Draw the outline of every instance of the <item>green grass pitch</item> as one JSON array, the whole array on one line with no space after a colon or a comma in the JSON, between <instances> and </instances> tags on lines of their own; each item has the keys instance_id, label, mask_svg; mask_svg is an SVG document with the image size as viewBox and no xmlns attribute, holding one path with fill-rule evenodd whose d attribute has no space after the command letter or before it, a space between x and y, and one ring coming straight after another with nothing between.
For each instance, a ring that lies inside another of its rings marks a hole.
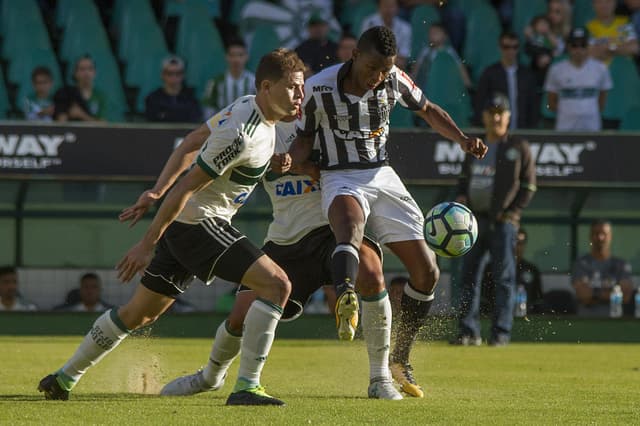
<instances>
[{"instance_id":1,"label":"green grass pitch","mask_svg":"<svg viewBox=\"0 0 640 426\"><path fill-rule=\"evenodd\" d=\"M176 376L193 372L207 360L210 344L207 339L131 338L86 374L72 394L70 402L47 401L35 390L39 379L62 365L80 341L80 337L0 337L0 425L37 424L84 425L88 424L149 425L179 424L192 425L326 425L511 424L640 424L640 344L577 344L515 343L507 347L451 347L442 342L417 344L412 357L416 375L426 392L425 399L406 398L402 401L367 400L368 366L365 344L361 341L351 343L323 340L276 340L263 374L263 383L270 393L286 401L287 407L225 407L224 402L234 383L237 360L225 385L220 391L180 398L156 396L162 385Z\"/></svg>"}]
</instances>

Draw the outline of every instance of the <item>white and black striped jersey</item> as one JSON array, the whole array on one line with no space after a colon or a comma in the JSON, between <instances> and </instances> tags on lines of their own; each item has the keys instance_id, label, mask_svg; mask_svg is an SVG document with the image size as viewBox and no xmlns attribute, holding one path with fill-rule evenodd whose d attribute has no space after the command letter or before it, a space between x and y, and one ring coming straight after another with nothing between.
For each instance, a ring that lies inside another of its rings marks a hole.
<instances>
[{"instance_id":1,"label":"white and black striped jersey","mask_svg":"<svg viewBox=\"0 0 640 426\"><path fill-rule=\"evenodd\" d=\"M394 66L386 79L377 87L360 98L343 92L343 83L353 61L349 61L328 68L307 80L305 84L305 98L302 110L302 116L297 125L299 134L305 136L315 135L315 142L319 145L321 153L320 168L326 170L375 168L388 164L388 154L385 147L388 137L390 112L396 103L411 110L419 110L428 102L423 93L403 71Z\"/></svg>"}]
</instances>

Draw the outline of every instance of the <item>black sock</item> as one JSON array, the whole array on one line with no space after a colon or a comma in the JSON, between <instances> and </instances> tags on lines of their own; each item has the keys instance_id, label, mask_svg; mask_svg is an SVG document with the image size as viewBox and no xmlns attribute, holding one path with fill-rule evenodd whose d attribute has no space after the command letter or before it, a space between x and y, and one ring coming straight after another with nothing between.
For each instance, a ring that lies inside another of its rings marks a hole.
<instances>
[{"instance_id":1,"label":"black sock","mask_svg":"<svg viewBox=\"0 0 640 426\"><path fill-rule=\"evenodd\" d=\"M412 287L409 282L408 286L409 290L406 288L402 295L401 304L401 309L398 320L397 334L395 347L391 355L391 362L405 364L409 362L409 354L412 346L420 329L424 324L425 319L433 303L433 293L427 294L420 292ZM430 300L419 300L407 294L407 290L414 296Z\"/></svg>"},{"instance_id":2,"label":"black sock","mask_svg":"<svg viewBox=\"0 0 640 426\"><path fill-rule=\"evenodd\" d=\"M358 250L352 245L348 243L339 243L336 247L332 255L331 266L331 271L333 283L336 287L336 292L338 296L348 289L353 289L356 281L359 264Z\"/></svg>"}]
</instances>

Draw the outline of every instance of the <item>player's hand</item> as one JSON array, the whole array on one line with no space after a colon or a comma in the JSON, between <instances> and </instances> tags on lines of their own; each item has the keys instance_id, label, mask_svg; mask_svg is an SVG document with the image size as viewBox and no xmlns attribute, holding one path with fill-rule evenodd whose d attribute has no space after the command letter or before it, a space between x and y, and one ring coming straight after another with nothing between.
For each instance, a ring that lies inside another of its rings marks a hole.
<instances>
[{"instance_id":1,"label":"player's hand","mask_svg":"<svg viewBox=\"0 0 640 426\"><path fill-rule=\"evenodd\" d=\"M124 209L122 211L119 216L119 221L125 223L123 222L131 221L129 228L133 227L143 216L148 210L161 196L161 194L148 190L141 194L135 204Z\"/></svg>"},{"instance_id":2,"label":"player's hand","mask_svg":"<svg viewBox=\"0 0 640 426\"><path fill-rule=\"evenodd\" d=\"M116 266L118 273L118 279L124 283L128 282L139 272L145 269L152 259L154 246L145 244L143 240L132 247Z\"/></svg>"},{"instance_id":3,"label":"player's hand","mask_svg":"<svg viewBox=\"0 0 640 426\"><path fill-rule=\"evenodd\" d=\"M470 154L479 159L484 158L488 150L487 146L480 138L474 137L465 137L460 143L461 147L463 151Z\"/></svg>"},{"instance_id":4,"label":"player's hand","mask_svg":"<svg viewBox=\"0 0 640 426\"><path fill-rule=\"evenodd\" d=\"M283 153L281 154L274 154L271 159L271 170L276 173L283 174L289 171L292 165L292 161L291 156L287 153Z\"/></svg>"}]
</instances>

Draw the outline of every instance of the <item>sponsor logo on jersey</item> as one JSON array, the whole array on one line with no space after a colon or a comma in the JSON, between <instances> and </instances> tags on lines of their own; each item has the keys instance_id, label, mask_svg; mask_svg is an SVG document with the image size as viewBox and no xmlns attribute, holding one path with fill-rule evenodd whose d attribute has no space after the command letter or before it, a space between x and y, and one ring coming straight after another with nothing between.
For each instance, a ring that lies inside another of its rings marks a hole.
<instances>
[{"instance_id":1,"label":"sponsor logo on jersey","mask_svg":"<svg viewBox=\"0 0 640 426\"><path fill-rule=\"evenodd\" d=\"M0 134L0 167L7 168L34 169L43 169L53 166L58 166L62 164L62 160L59 155L59 149L63 143L74 143L76 140L76 135L72 133L67 133L63 135L41 134Z\"/></svg>"},{"instance_id":2,"label":"sponsor logo on jersey","mask_svg":"<svg viewBox=\"0 0 640 426\"><path fill-rule=\"evenodd\" d=\"M219 170L223 169L228 163L232 160L241 152L243 143L244 142L242 137L238 137L227 147L215 157L214 156L213 162L214 166Z\"/></svg>"},{"instance_id":3,"label":"sponsor logo on jersey","mask_svg":"<svg viewBox=\"0 0 640 426\"><path fill-rule=\"evenodd\" d=\"M313 86L312 90L313 90L314 93L317 93L330 92L334 90L332 87L324 85L321 85L317 86Z\"/></svg>"},{"instance_id":4,"label":"sponsor logo on jersey","mask_svg":"<svg viewBox=\"0 0 640 426\"><path fill-rule=\"evenodd\" d=\"M385 133L385 128L381 127L372 131L365 131L349 130L349 131L337 129L333 129L333 132L336 137L340 139L349 141L359 139L367 139L376 138L381 136Z\"/></svg>"},{"instance_id":5,"label":"sponsor logo on jersey","mask_svg":"<svg viewBox=\"0 0 640 426\"><path fill-rule=\"evenodd\" d=\"M276 196L283 197L301 195L318 191L320 191L320 186L319 182L312 179L299 179L297 180L289 180L282 182L277 183L275 188Z\"/></svg>"},{"instance_id":6,"label":"sponsor logo on jersey","mask_svg":"<svg viewBox=\"0 0 640 426\"><path fill-rule=\"evenodd\" d=\"M249 195L249 192L243 192L234 198L233 202L236 204L244 204L246 201Z\"/></svg>"}]
</instances>

